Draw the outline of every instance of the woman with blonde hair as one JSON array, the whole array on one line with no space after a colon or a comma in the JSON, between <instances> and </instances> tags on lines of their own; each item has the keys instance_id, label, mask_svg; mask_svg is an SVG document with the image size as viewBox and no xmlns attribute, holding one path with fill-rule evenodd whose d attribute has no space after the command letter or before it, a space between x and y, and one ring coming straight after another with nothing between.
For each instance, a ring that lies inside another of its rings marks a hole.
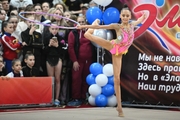
<instances>
[{"instance_id":1,"label":"woman with blonde hair","mask_svg":"<svg viewBox=\"0 0 180 120\"><path fill-rule=\"evenodd\" d=\"M45 18L48 20L50 20L50 17L52 16L48 15L49 14L53 14L53 11L56 9L53 7L48 10L47 15L45 15Z\"/></svg>"}]
</instances>

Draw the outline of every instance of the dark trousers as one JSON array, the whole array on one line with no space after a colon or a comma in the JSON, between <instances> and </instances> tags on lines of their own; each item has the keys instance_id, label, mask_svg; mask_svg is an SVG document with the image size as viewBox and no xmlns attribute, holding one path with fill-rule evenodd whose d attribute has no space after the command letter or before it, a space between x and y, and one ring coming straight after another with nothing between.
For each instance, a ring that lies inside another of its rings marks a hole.
<instances>
[{"instance_id":1,"label":"dark trousers","mask_svg":"<svg viewBox=\"0 0 180 120\"><path fill-rule=\"evenodd\" d=\"M70 89L71 78L72 80L71 74L72 62L68 59L63 59L62 69L61 74L61 85L60 96L60 100L68 102L70 98L70 92L71 94Z\"/></svg>"},{"instance_id":2,"label":"dark trousers","mask_svg":"<svg viewBox=\"0 0 180 120\"><path fill-rule=\"evenodd\" d=\"M89 68L92 62L92 60L87 60L83 62L79 61L78 62L80 66L79 70L78 71L74 71L74 69L72 69L72 98L75 99L86 99L86 95L88 88L88 86L86 82L86 78L87 76L90 72L89 73Z\"/></svg>"}]
</instances>

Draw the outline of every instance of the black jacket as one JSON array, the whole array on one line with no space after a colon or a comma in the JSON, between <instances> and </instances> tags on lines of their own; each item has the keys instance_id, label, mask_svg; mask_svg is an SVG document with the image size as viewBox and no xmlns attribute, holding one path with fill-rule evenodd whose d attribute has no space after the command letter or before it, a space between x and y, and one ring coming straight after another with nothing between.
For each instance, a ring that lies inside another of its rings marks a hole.
<instances>
[{"instance_id":1,"label":"black jacket","mask_svg":"<svg viewBox=\"0 0 180 120\"><path fill-rule=\"evenodd\" d=\"M41 55L43 46L42 37L41 33L35 31L34 30L33 35L29 35L29 33L30 29L28 27L26 30L21 33L22 41L22 42L26 42L27 46L23 46L23 55L24 55L28 52L26 51L31 51L35 56L39 56Z\"/></svg>"},{"instance_id":2,"label":"black jacket","mask_svg":"<svg viewBox=\"0 0 180 120\"><path fill-rule=\"evenodd\" d=\"M41 76L39 74L39 70L35 67L29 68L28 66L24 66L22 69L24 77L36 77Z\"/></svg>"}]
</instances>

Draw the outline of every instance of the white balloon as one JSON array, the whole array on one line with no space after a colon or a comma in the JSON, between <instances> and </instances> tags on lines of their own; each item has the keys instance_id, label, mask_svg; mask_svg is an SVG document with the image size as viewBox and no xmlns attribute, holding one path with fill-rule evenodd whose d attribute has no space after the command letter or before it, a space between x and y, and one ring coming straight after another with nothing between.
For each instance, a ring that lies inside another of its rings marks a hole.
<instances>
[{"instance_id":1,"label":"white balloon","mask_svg":"<svg viewBox=\"0 0 180 120\"><path fill-rule=\"evenodd\" d=\"M107 30L105 29L95 29L93 33L94 36L100 37L106 40L107 38ZM94 46L99 48L100 46L93 42L92 43Z\"/></svg>"},{"instance_id":2,"label":"white balloon","mask_svg":"<svg viewBox=\"0 0 180 120\"><path fill-rule=\"evenodd\" d=\"M107 30L105 29L95 29L93 33L94 36L97 36L102 38L107 39Z\"/></svg>"},{"instance_id":3,"label":"white balloon","mask_svg":"<svg viewBox=\"0 0 180 120\"><path fill-rule=\"evenodd\" d=\"M113 0L104 0L103 4L101 5L105 7L109 5Z\"/></svg>"},{"instance_id":4,"label":"white balloon","mask_svg":"<svg viewBox=\"0 0 180 120\"><path fill-rule=\"evenodd\" d=\"M113 38L113 33L109 30L107 30L107 40L112 40Z\"/></svg>"},{"instance_id":5,"label":"white balloon","mask_svg":"<svg viewBox=\"0 0 180 120\"><path fill-rule=\"evenodd\" d=\"M95 101L95 97L91 96L89 96L88 101L89 104L93 106L96 106Z\"/></svg>"},{"instance_id":6,"label":"white balloon","mask_svg":"<svg viewBox=\"0 0 180 120\"><path fill-rule=\"evenodd\" d=\"M96 76L95 80L96 84L102 87L106 85L108 83L108 79L106 75L102 74L100 74Z\"/></svg>"},{"instance_id":7,"label":"white balloon","mask_svg":"<svg viewBox=\"0 0 180 120\"><path fill-rule=\"evenodd\" d=\"M117 104L116 96L114 95L111 96L107 98L108 100L107 106L111 107L115 107Z\"/></svg>"},{"instance_id":8,"label":"white balloon","mask_svg":"<svg viewBox=\"0 0 180 120\"><path fill-rule=\"evenodd\" d=\"M102 88L96 84L92 84L89 88L88 90L91 96L92 95L94 97L95 97L100 94L101 94L102 90Z\"/></svg>"},{"instance_id":9,"label":"white balloon","mask_svg":"<svg viewBox=\"0 0 180 120\"><path fill-rule=\"evenodd\" d=\"M105 64L107 65L103 66L103 74L104 74L109 77L113 75L113 65L109 63L110 64Z\"/></svg>"},{"instance_id":10,"label":"white balloon","mask_svg":"<svg viewBox=\"0 0 180 120\"><path fill-rule=\"evenodd\" d=\"M113 0L92 0L97 4L105 7L106 6L110 4Z\"/></svg>"}]
</instances>

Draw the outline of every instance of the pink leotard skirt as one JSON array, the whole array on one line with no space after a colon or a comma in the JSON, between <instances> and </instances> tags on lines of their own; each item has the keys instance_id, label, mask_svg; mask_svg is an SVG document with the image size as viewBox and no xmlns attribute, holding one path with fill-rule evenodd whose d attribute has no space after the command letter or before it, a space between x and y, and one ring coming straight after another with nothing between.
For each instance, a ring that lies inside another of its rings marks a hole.
<instances>
[{"instance_id":1,"label":"pink leotard skirt","mask_svg":"<svg viewBox=\"0 0 180 120\"><path fill-rule=\"evenodd\" d=\"M134 38L134 35L133 35L129 38L127 33L125 32L123 32L123 36L124 34L123 39L120 43L116 43L116 40L112 40L111 43L113 44L113 48L110 50L111 54L112 54L115 55L113 54L117 55L122 54L126 54L128 51L128 49L132 43Z\"/></svg>"}]
</instances>

